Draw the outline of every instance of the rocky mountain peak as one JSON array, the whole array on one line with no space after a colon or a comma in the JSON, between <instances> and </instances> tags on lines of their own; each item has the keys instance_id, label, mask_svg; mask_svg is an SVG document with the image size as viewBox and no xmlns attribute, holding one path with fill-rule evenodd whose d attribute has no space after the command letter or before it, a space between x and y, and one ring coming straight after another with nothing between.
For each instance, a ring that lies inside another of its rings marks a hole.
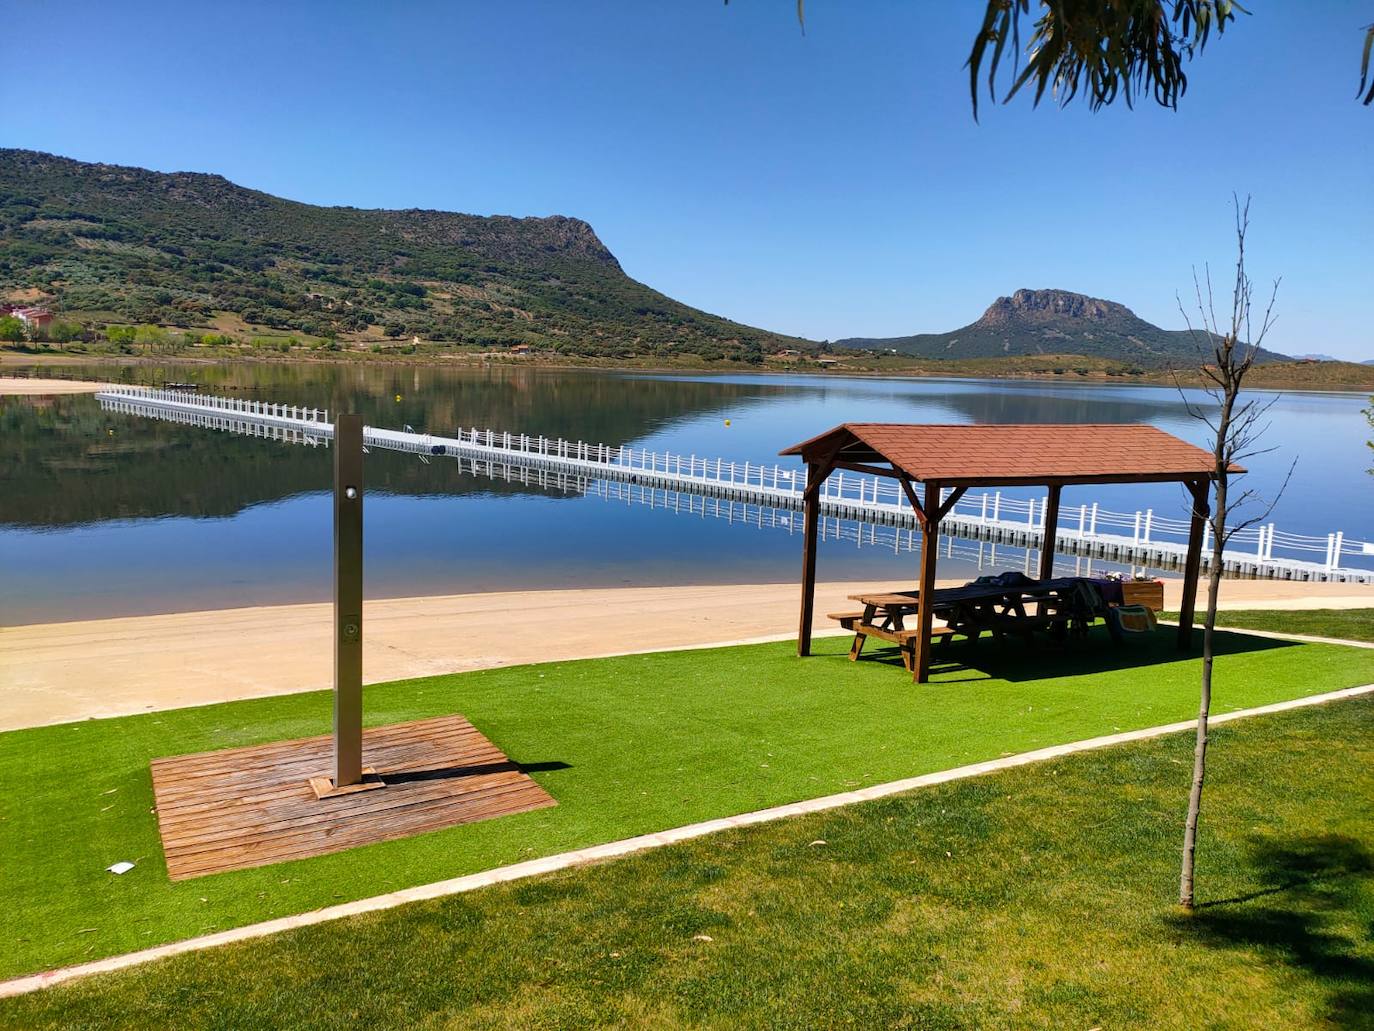
<instances>
[{"instance_id":1,"label":"rocky mountain peak","mask_svg":"<svg viewBox=\"0 0 1374 1031\"><path fill-rule=\"evenodd\" d=\"M1102 321L1121 318L1135 318L1134 313L1121 304L1069 291L1054 289L1020 289L1010 296L999 297L974 325L985 328L998 328L1013 323L1056 321L1063 319L1074 319L1088 321Z\"/></svg>"}]
</instances>

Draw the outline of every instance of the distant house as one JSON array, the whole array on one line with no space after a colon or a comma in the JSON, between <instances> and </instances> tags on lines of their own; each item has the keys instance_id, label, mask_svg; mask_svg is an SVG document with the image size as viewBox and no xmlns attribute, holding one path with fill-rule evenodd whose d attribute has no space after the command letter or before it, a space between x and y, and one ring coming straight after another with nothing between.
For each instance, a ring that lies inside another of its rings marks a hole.
<instances>
[{"instance_id":1,"label":"distant house","mask_svg":"<svg viewBox=\"0 0 1374 1031\"><path fill-rule=\"evenodd\" d=\"M510 353L515 354L526 354L530 353L531 349L530 345L526 344L518 344L510 347Z\"/></svg>"},{"instance_id":2,"label":"distant house","mask_svg":"<svg viewBox=\"0 0 1374 1031\"><path fill-rule=\"evenodd\" d=\"M820 357L816 359L818 363L823 366L828 366L837 364L840 359L829 357Z\"/></svg>"},{"instance_id":3,"label":"distant house","mask_svg":"<svg viewBox=\"0 0 1374 1031\"><path fill-rule=\"evenodd\" d=\"M26 324L31 330L35 329L39 330L44 329L51 324L54 318L53 314L48 309L37 307L16 307L11 309L11 314Z\"/></svg>"}]
</instances>

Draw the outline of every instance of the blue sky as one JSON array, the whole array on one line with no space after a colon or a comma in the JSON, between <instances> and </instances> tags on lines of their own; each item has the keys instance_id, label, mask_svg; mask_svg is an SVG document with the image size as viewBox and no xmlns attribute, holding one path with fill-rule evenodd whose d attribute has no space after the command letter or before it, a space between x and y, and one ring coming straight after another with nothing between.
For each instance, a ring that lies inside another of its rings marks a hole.
<instances>
[{"instance_id":1,"label":"blue sky","mask_svg":"<svg viewBox=\"0 0 1374 1031\"><path fill-rule=\"evenodd\" d=\"M1165 327L1182 326L1174 295L1190 287L1191 265L1208 261L1220 272L1232 261L1230 193L1252 194L1251 270L1261 280L1283 275L1274 348L1373 359L1371 242L1374 238L1374 111L1354 102L1365 0L1260 1L1193 65L1181 111L991 106L973 123L962 67L982 5L809 0L803 36L791 0L622 0L503 0L499 3L65 3L17 0L7 8L8 36L45 42L3 77L0 144L164 170L214 171L244 185L308 202L531 215L562 213L588 219L631 275L685 302L756 325L817 338L948 330L973 320L997 296L1021 287L1060 287L1118 300Z\"/></svg>"}]
</instances>

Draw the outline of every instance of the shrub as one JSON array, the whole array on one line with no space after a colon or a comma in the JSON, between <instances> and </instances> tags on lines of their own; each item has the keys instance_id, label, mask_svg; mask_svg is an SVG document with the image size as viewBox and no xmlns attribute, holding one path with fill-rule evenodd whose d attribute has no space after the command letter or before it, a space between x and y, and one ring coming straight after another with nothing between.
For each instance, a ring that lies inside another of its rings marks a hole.
<instances>
[{"instance_id":1,"label":"shrub","mask_svg":"<svg viewBox=\"0 0 1374 1031\"><path fill-rule=\"evenodd\" d=\"M56 321L49 327L49 338L53 341L59 343L68 343L80 339L82 332L82 327L74 322Z\"/></svg>"},{"instance_id":2,"label":"shrub","mask_svg":"<svg viewBox=\"0 0 1374 1031\"><path fill-rule=\"evenodd\" d=\"M12 316L4 316L0 321L0 340L8 342L22 342L25 338L25 327L21 320Z\"/></svg>"}]
</instances>

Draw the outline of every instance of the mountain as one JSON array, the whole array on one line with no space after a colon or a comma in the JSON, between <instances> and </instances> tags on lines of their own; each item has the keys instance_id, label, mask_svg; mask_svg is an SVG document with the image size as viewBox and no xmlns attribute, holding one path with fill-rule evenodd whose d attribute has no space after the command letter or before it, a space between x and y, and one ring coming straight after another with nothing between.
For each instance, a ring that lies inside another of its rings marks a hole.
<instances>
[{"instance_id":1,"label":"mountain","mask_svg":"<svg viewBox=\"0 0 1374 1031\"><path fill-rule=\"evenodd\" d=\"M86 163L33 151L0 149L0 298L46 305L77 321L228 327L245 333L262 326L320 336L390 336L500 347L521 344L586 354L692 354L757 360L763 351L807 344L690 308L630 278L587 222L563 216L537 218L489 217L425 210L372 210L308 205L240 187L215 174L153 172L138 168Z\"/></svg>"},{"instance_id":2,"label":"mountain","mask_svg":"<svg viewBox=\"0 0 1374 1031\"><path fill-rule=\"evenodd\" d=\"M1189 332L1166 330L1147 322L1119 303L1058 289L1020 289L1010 296L999 297L976 322L955 331L888 338L852 338L836 341L837 346L861 349L892 349L900 353L929 358L988 358L1012 355L1079 355L1120 360L1148 368L1163 367L1175 362L1197 364L1198 346ZM1262 360L1283 360L1283 356L1264 350Z\"/></svg>"},{"instance_id":3,"label":"mountain","mask_svg":"<svg viewBox=\"0 0 1374 1031\"><path fill-rule=\"evenodd\" d=\"M1295 360L1304 361L1313 361L1334 362L1342 360L1330 355L1321 353L1310 353L1306 354L1297 354L1292 356Z\"/></svg>"}]
</instances>

